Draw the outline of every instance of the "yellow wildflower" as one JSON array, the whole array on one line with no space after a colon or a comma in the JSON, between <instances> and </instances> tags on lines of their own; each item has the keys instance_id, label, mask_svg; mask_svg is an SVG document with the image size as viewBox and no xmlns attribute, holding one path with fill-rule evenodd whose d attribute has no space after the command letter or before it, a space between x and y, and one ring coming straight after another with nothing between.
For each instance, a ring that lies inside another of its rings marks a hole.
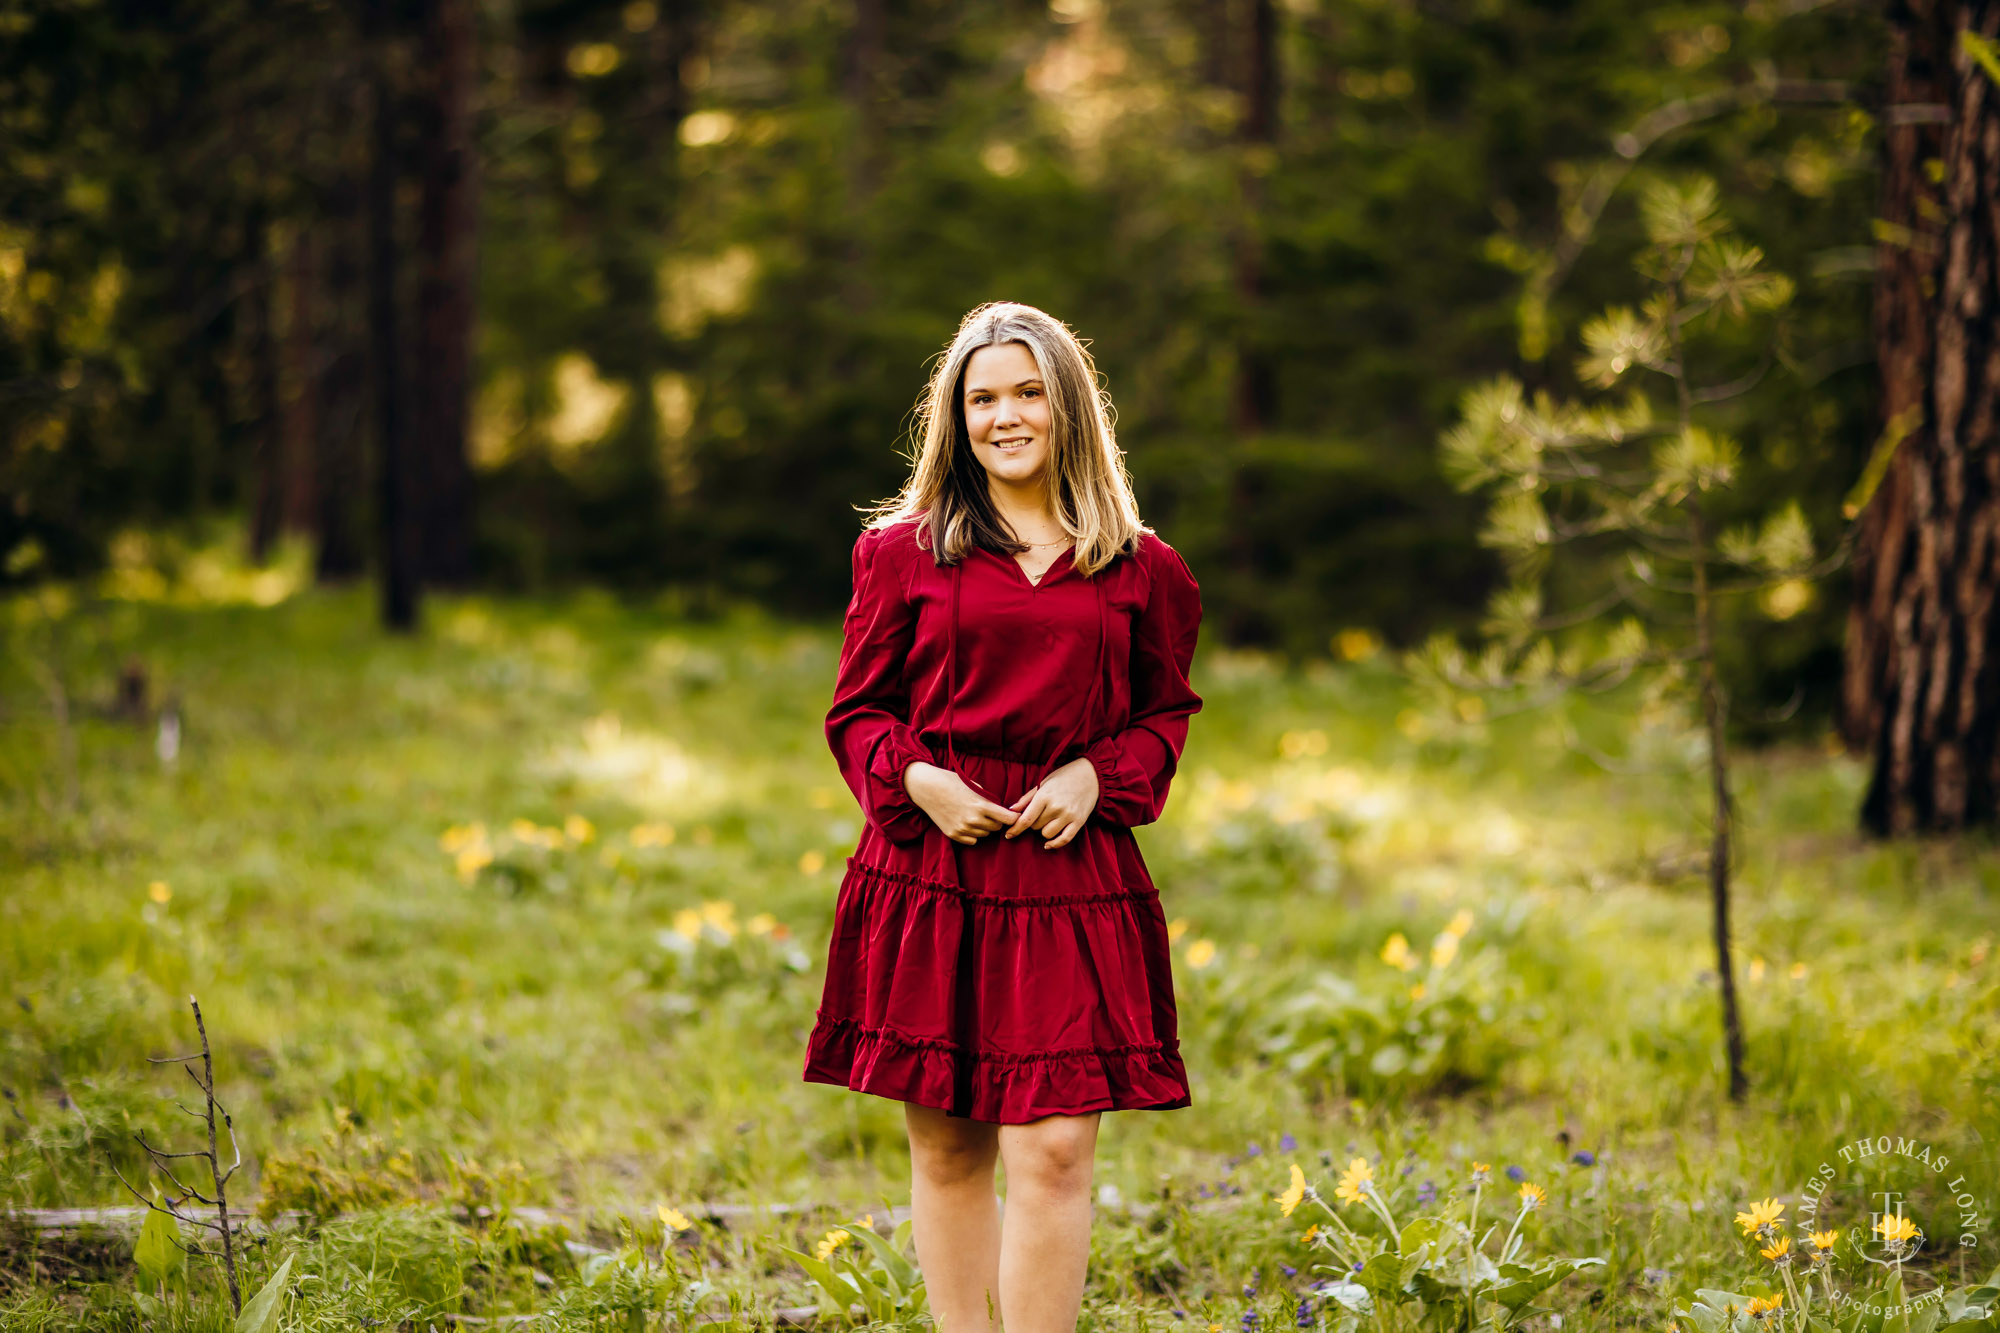
<instances>
[{"instance_id":1,"label":"yellow wildflower","mask_svg":"<svg viewBox=\"0 0 2000 1333\"><path fill-rule=\"evenodd\" d=\"M1189 923L1185 917L1177 917L1168 923L1167 928L1169 944L1177 943L1189 928Z\"/></svg>"},{"instance_id":2,"label":"yellow wildflower","mask_svg":"<svg viewBox=\"0 0 2000 1333\"><path fill-rule=\"evenodd\" d=\"M629 835L629 841L633 847L663 846L671 844L675 839L675 831L672 824L647 823L634 826Z\"/></svg>"},{"instance_id":3,"label":"yellow wildflower","mask_svg":"<svg viewBox=\"0 0 2000 1333\"><path fill-rule=\"evenodd\" d=\"M1314 1243L1318 1237L1319 1229L1316 1224L1309 1227L1305 1233L1301 1236L1301 1243L1305 1245L1310 1245Z\"/></svg>"},{"instance_id":4,"label":"yellow wildflower","mask_svg":"<svg viewBox=\"0 0 2000 1333\"><path fill-rule=\"evenodd\" d=\"M595 826L586 818L578 814L570 814L564 822L564 833L568 840L580 844L589 843L596 838Z\"/></svg>"},{"instance_id":5,"label":"yellow wildflower","mask_svg":"<svg viewBox=\"0 0 2000 1333\"><path fill-rule=\"evenodd\" d=\"M815 1255L822 1262L827 1261L835 1251L851 1240L851 1233L844 1229L836 1228L829 1231L816 1246Z\"/></svg>"},{"instance_id":6,"label":"yellow wildflower","mask_svg":"<svg viewBox=\"0 0 2000 1333\"><path fill-rule=\"evenodd\" d=\"M1198 970L1206 967L1215 959L1216 947L1212 941L1207 939L1198 939L1187 947L1185 957L1189 966Z\"/></svg>"},{"instance_id":7,"label":"yellow wildflower","mask_svg":"<svg viewBox=\"0 0 2000 1333\"><path fill-rule=\"evenodd\" d=\"M1786 1208L1784 1204L1772 1198L1767 1198L1751 1205L1747 1212L1739 1212L1734 1220L1746 1235L1775 1226Z\"/></svg>"},{"instance_id":8,"label":"yellow wildflower","mask_svg":"<svg viewBox=\"0 0 2000 1333\"><path fill-rule=\"evenodd\" d=\"M726 901L710 900L703 903L701 909L702 919L726 938L733 940L737 934L739 929L734 917L735 909L732 903Z\"/></svg>"},{"instance_id":9,"label":"yellow wildflower","mask_svg":"<svg viewBox=\"0 0 2000 1333\"><path fill-rule=\"evenodd\" d=\"M1474 923L1474 914L1468 909L1461 908L1453 917L1445 928L1446 933L1461 937L1468 933Z\"/></svg>"},{"instance_id":10,"label":"yellow wildflower","mask_svg":"<svg viewBox=\"0 0 2000 1333\"><path fill-rule=\"evenodd\" d=\"M1546 1202L1546 1192L1544 1188L1530 1182L1523 1182L1518 1192L1524 1211L1537 1209Z\"/></svg>"},{"instance_id":11,"label":"yellow wildflower","mask_svg":"<svg viewBox=\"0 0 2000 1333\"><path fill-rule=\"evenodd\" d=\"M692 942L699 939L703 922L701 913L693 909L683 909L675 913L672 931Z\"/></svg>"},{"instance_id":12,"label":"yellow wildflower","mask_svg":"<svg viewBox=\"0 0 2000 1333\"><path fill-rule=\"evenodd\" d=\"M658 1207L658 1215L670 1235L690 1229L694 1223L683 1212L675 1208L663 1204Z\"/></svg>"},{"instance_id":13,"label":"yellow wildflower","mask_svg":"<svg viewBox=\"0 0 2000 1333\"><path fill-rule=\"evenodd\" d=\"M1426 992L1426 987L1423 981L1415 984L1410 988L1409 993L1411 1000L1420 1001L1425 998Z\"/></svg>"},{"instance_id":14,"label":"yellow wildflower","mask_svg":"<svg viewBox=\"0 0 2000 1333\"><path fill-rule=\"evenodd\" d=\"M477 875L478 871L491 864L494 858L491 848L483 842L461 848L455 856L455 869L460 878L469 882Z\"/></svg>"},{"instance_id":15,"label":"yellow wildflower","mask_svg":"<svg viewBox=\"0 0 2000 1333\"><path fill-rule=\"evenodd\" d=\"M148 887L148 896L155 904L165 904L172 898L172 890L168 882L156 880L150 883Z\"/></svg>"},{"instance_id":16,"label":"yellow wildflower","mask_svg":"<svg viewBox=\"0 0 2000 1333\"><path fill-rule=\"evenodd\" d=\"M1289 1167L1290 1182L1286 1190L1277 1198L1283 1215L1290 1216L1305 1196L1306 1185L1302 1170L1294 1163Z\"/></svg>"},{"instance_id":17,"label":"yellow wildflower","mask_svg":"<svg viewBox=\"0 0 2000 1333\"><path fill-rule=\"evenodd\" d=\"M815 875L826 865L826 858L823 852L817 849L811 849L801 855L798 862L798 868L801 873L807 875Z\"/></svg>"},{"instance_id":18,"label":"yellow wildflower","mask_svg":"<svg viewBox=\"0 0 2000 1333\"><path fill-rule=\"evenodd\" d=\"M1917 1238L1920 1233L1914 1222L1901 1213L1884 1217L1874 1224L1873 1230L1891 1244L1905 1244Z\"/></svg>"},{"instance_id":19,"label":"yellow wildflower","mask_svg":"<svg viewBox=\"0 0 2000 1333\"><path fill-rule=\"evenodd\" d=\"M1780 1235L1771 1245L1760 1250L1761 1256L1772 1263L1781 1265L1790 1262L1791 1242L1789 1235Z\"/></svg>"},{"instance_id":20,"label":"yellow wildflower","mask_svg":"<svg viewBox=\"0 0 2000 1333\"><path fill-rule=\"evenodd\" d=\"M1360 1202L1365 1196L1366 1190L1372 1179L1372 1169L1366 1159L1357 1156L1351 1160L1336 1186L1335 1194L1340 1201L1351 1203Z\"/></svg>"},{"instance_id":21,"label":"yellow wildflower","mask_svg":"<svg viewBox=\"0 0 2000 1333\"><path fill-rule=\"evenodd\" d=\"M1779 1315L1783 1304L1783 1293L1779 1292L1768 1298L1753 1298L1745 1308L1745 1312L1761 1323L1765 1322Z\"/></svg>"},{"instance_id":22,"label":"yellow wildflower","mask_svg":"<svg viewBox=\"0 0 2000 1333\"><path fill-rule=\"evenodd\" d=\"M1489 1182L1491 1175L1491 1169L1490 1164L1476 1161L1472 1163L1471 1180L1475 1187Z\"/></svg>"},{"instance_id":23,"label":"yellow wildflower","mask_svg":"<svg viewBox=\"0 0 2000 1333\"><path fill-rule=\"evenodd\" d=\"M1459 940L1458 936L1449 932L1445 932L1436 937L1430 952L1430 960L1433 967L1440 968L1448 966L1453 960L1458 952Z\"/></svg>"},{"instance_id":24,"label":"yellow wildflower","mask_svg":"<svg viewBox=\"0 0 2000 1333\"><path fill-rule=\"evenodd\" d=\"M1831 1251L1837 1243L1841 1233L1836 1228L1823 1231L1816 1231L1811 1234L1811 1240L1816 1249L1822 1251Z\"/></svg>"},{"instance_id":25,"label":"yellow wildflower","mask_svg":"<svg viewBox=\"0 0 2000 1333\"><path fill-rule=\"evenodd\" d=\"M1416 965L1406 938L1401 932L1395 932L1386 941L1381 951L1380 956L1384 962L1404 970L1408 970Z\"/></svg>"},{"instance_id":26,"label":"yellow wildflower","mask_svg":"<svg viewBox=\"0 0 2000 1333\"><path fill-rule=\"evenodd\" d=\"M760 912L744 923L744 927L752 937L760 937L771 933L779 926L776 919L770 912Z\"/></svg>"}]
</instances>

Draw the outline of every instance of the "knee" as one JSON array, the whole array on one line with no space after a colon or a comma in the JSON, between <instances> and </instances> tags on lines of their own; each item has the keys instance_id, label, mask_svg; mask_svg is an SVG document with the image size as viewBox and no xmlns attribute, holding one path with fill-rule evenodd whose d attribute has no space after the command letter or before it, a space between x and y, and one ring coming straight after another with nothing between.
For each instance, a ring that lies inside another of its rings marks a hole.
<instances>
[{"instance_id":1,"label":"knee","mask_svg":"<svg viewBox=\"0 0 2000 1333\"><path fill-rule=\"evenodd\" d=\"M977 1181L983 1177L991 1185L996 1151L990 1139L973 1134L946 1133L911 1138L912 1168L926 1182L934 1186L949 1187Z\"/></svg>"},{"instance_id":2,"label":"knee","mask_svg":"<svg viewBox=\"0 0 2000 1333\"><path fill-rule=\"evenodd\" d=\"M1087 1191L1092 1177L1094 1162L1095 1136L1088 1127L1057 1123L1045 1128L1031 1139L1014 1145L1007 1157L1007 1169L1010 1182L1024 1184L1045 1192L1066 1194Z\"/></svg>"}]
</instances>

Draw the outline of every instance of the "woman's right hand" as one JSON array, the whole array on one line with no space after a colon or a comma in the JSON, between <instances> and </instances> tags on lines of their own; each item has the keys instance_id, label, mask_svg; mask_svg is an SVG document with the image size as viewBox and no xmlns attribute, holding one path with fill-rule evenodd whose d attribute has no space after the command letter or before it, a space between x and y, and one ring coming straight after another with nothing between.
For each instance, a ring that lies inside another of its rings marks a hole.
<instances>
[{"instance_id":1,"label":"woman's right hand","mask_svg":"<svg viewBox=\"0 0 2000 1333\"><path fill-rule=\"evenodd\" d=\"M921 761L913 761L904 769L903 782L910 797L949 838L964 844L974 844L980 837L1011 825L1016 817L1014 812L980 796L955 771Z\"/></svg>"}]
</instances>

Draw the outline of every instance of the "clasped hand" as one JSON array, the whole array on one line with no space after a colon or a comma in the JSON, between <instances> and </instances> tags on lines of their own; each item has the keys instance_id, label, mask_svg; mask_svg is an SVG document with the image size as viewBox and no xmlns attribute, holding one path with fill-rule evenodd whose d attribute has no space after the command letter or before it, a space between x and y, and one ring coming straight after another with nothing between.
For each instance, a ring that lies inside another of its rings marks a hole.
<instances>
[{"instance_id":1,"label":"clasped hand","mask_svg":"<svg viewBox=\"0 0 2000 1333\"><path fill-rule=\"evenodd\" d=\"M1032 830L1044 833L1046 851L1064 846L1080 832L1098 802L1099 788L1095 767L1084 757L1062 766L1006 807L980 796L954 771L918 760L904 768L904 789L940 830L955 841L970 845L985 835L1003 829L1008 840Z\"/></svg>"}]
</instances>

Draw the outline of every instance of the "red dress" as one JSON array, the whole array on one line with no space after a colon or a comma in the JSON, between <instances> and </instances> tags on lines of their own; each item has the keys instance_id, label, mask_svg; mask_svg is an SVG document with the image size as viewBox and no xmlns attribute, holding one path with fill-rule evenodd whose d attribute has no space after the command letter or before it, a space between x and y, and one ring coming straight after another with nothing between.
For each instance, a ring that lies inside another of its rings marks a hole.
<instances>
[{"instance_id":1,"label":"red dress","mask_svg":"<svg viewBox=\"0 0 2000 1333\"><path fill-rule=\"evenodd\" d=\"M1189 1106L1190 1092L1178 1045L1169 945L1163 911L1131 829L1159 818L1199 698L1188 679L1202 611L1198 586L1179 554L1150 532L1091 579L1076 572L1067 549L1034 584L1011 555L978 548L955 565L937 566L928 547L928 527L914 519L862 533L853 550L853 590L826 737L867 819L837 898L823 998L809 1039L803 1077L994 1123L1023 1123L1051 1114ZM1048 851L1042 832L989 833L970 846L950 840L906 794L900 775L916 759L948 767L1003 807L1079 754L1094 764L1101 796L1085 826L1066 846Z\"/></svg>"}]
</instances>

